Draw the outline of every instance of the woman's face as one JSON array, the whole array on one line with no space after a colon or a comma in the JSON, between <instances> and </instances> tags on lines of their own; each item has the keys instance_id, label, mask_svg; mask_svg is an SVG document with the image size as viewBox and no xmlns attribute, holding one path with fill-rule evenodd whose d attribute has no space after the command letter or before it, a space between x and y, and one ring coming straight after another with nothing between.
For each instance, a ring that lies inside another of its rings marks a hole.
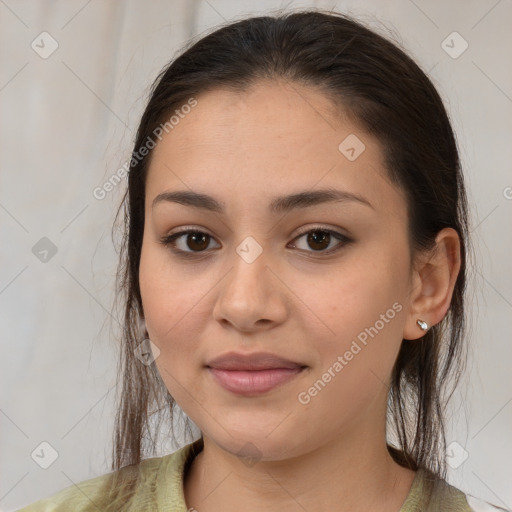
<instances>
[{"instance_id":1,"label":"woman's face","mask_svg":"<svg viewBox=\"0 0 512 512\"><path fill-rule=\"evenodd\" d=\"M403 194L387 180L381 150L376 140L337 114L324 95L294 83L262 82L243 95L218 89L197 97L197 104L155 146L147 178L144 237L140 265L140 285L148 336L161 352L155 362L171 395L205 435L231 454L254 450L268 461L302 455L329 440L344 437L383 438L389 377L400 346L409 309L411 286L406 204ZM303 370L268 370L264 373L211 371L207 363L230 352L249 354L267 352L298 364ZM190 202L156 199L160 194L177 192L200 194L210 199ZM339 199L326 201L318 193L327 189L339 191ZM183 234L166 246L160 240L187 229L200 234ZM281 377L287 379L266 391L262 386ZM224 375L231 389L221 385L216 375ZM303 194L288 201L282 198Z\"/></svg>"}]
</instances>

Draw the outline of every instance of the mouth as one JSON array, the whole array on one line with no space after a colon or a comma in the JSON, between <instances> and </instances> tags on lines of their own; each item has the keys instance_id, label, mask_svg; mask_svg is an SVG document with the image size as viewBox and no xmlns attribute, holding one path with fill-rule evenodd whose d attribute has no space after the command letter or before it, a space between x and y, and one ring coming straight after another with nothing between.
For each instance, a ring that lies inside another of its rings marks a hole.
<instances>
[{"instance_id":1,"label":"mouth","mask_svg":"<svg viewBox=\"0 0 512 512\"><path fill-rule=\"evenodd\" d=\"M224 370L213 368L208 369L218 383L225 389L236 394L248 396L252 396L265 393L291 380L298 374L302 372L306 367L294 368L296 369L286 368L277 368L262 370Z\"/></svg>"},{"instance_id":2,"label":"mouth","mask_svg":"<svg viewBox=\"0 0 512 512\"><path fill-rule=\"evenodd\" d=\"M268 353L246 354L239 354L231 352L209 362L206 367L215 380L222 388L235 394L246 396L254 396L266 393L279 386L288 382L304 371L308 366Z\"/></svg>"}]
</instances>

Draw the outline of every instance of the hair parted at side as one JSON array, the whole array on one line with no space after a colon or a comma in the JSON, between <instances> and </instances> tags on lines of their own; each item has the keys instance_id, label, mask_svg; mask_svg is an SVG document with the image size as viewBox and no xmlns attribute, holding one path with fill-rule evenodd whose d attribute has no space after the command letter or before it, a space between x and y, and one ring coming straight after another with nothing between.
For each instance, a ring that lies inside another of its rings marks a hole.
<instances>
[{"instance_id":1,"label":"hair parted at side","mask_svg":"<svg viewBox=\"0 0 512 512\"><path fill-rule=\"evenodd\" d=\"M128 187L117 212L116 219L124 205L123 235L117 277L116 296L124 308L119 371L122 384L114 434L113 470L138 463L155 450L158 430L163 417L167 420L171 431L175 404L159 375L155 363L144 365L135 357L135 348L147 337L139 284L139 265L144 228L146 175L152 151L141 157L138 151L159 126L167 121L175 110L205 92L219 88L243 91L263 80L279 79L315 88L347 113L362 128L381 142L390 180L403 190L407 199L411 255L420 250L433 248L437 232L446 227L455 228L460 238L461 264L447 316L416 341L403 340L391 377L388 405L388 425L393 431L398 446L387 445L396 462L413 469L424 467L446 478L444 410L465 366L464 336L466 331L464 306L469 245L467 200L456 141L445 107L434 85L416 63L398 46L351 17L334 11L311 9L248 18L225 24L191 44L161 72L152 86L149 99L138 128L128 176ZM149 422L156 417L160 419L159 423Z\"/></svg>"}]
</instances>

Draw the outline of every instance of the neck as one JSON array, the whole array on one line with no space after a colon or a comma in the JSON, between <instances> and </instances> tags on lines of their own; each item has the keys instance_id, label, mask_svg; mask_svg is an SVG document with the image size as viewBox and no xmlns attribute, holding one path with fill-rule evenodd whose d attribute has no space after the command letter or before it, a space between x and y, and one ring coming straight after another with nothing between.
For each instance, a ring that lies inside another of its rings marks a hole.
<instances>
[{"instance_id":1,"label":"neck","mask_svg":"<svg viewBox=\"0 0 512 512\"><path fill-rule=\"evenodd\" d=\"M260 460L251 465L204 435L204 448L195 458L185 478L184 487L187 506L202 512L214 512L228 510L241 510L295 512L307 510L315 510L397 512L405 500L416 473L397 464L387 450L385 436L375 436L375 432L359 428L349 435L345 432L301 451L301 455L281 460Z\"/></svg>"}]
</instances>

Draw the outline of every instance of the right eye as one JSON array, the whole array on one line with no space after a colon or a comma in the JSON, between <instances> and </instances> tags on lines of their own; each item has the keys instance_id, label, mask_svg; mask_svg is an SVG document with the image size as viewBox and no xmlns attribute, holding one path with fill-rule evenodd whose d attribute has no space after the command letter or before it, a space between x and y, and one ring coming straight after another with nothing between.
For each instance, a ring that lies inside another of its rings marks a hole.
<instances>
[{"instance_id":1,"label":"right eye","mask_svg":"<svg viewBox=\"0 0 512 512\"><path fill-rule=\"evenodd\" d=\"M212 236L204 232L198 230L186 229L161 238L160 242L165 246L170 246L172 251L179 254L196 254L204 252L208 249L209 243L213 240Z\"/></svg>"}]
</instances>

